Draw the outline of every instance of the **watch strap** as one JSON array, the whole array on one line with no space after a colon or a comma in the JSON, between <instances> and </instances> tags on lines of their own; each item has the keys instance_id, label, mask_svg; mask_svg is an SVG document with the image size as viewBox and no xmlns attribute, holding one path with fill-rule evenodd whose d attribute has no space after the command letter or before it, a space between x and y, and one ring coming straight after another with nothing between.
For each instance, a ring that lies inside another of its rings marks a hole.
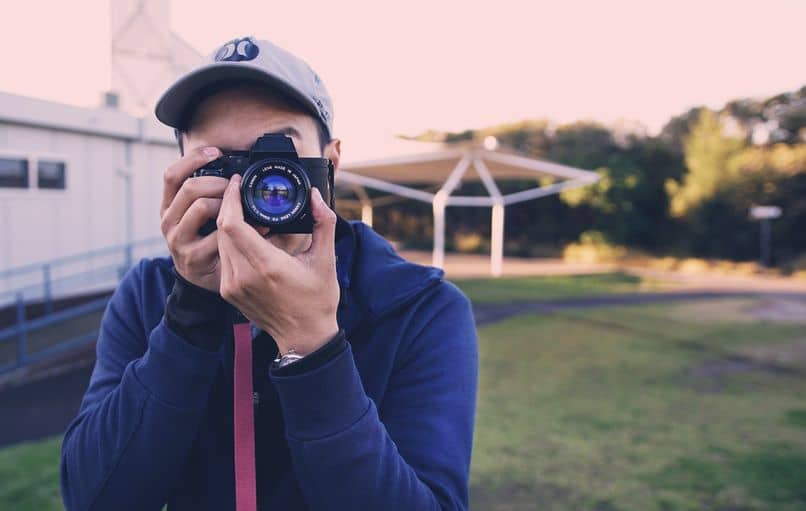
<instances>
[{"instance_id":1,"label":"watch strap","mask_svg":"<svg viewBox=\"0 0 806 511\"><path fill-rule=\"evenodd\" d=\"M311 371L322 366L338 355L347 348L347 343L344 331L340 330L333 338L324 345L300 359L294 362L278 368L276 363L271 363L271 375L278 377L283 377L296 375Z\"/></svg>"}]
</instances>

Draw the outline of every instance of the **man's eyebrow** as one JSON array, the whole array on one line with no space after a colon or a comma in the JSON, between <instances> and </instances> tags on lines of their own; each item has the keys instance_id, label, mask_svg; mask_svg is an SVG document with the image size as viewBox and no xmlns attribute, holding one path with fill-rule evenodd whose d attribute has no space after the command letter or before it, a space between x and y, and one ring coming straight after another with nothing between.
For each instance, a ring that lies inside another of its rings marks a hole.
<instances>
[{"instance_id":1,"label":"man's eyebrow","mask_svg":"<svg viewBox=\"0 0 806 511\"><path fill-rule=\"evenodd\" d=\"M295 137L301 140L302 136L300 132L295 127L291 126L282 126L282 127L272 130L272 133L280 133L288 136Z\"/></svg>"},{"instance_id":2,"label":"man's eyebrow","mask_svg":"<svg viewBox=\"0 0 806 511\"><path fill-rule=\"evenodd\" d=\"M282 126L265 131L265 133L278 133L282 134L302 140L302 136L300 131L296 127L289 125L285 125L287 126ZM221 147L220 149L224 151L233 151L234 149L230 147Z\"/></svg>"}]
</instances>

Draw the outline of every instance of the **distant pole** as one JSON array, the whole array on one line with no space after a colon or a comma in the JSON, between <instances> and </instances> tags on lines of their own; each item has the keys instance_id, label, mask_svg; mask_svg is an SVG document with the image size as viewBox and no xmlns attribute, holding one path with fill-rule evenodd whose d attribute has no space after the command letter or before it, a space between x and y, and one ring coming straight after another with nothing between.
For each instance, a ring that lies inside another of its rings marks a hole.
<instances>
[{"instance_id":1,"label":"distant pole","mask_svg":"<svg viewBox=\"0 0 806 511\"><path fill-rule=\"evenodd\" d=\"M51 273L49 264L45 264L42 269L43 275L43 291L45 306L45 313L50 315L53 311L52 291L51 280Z\"/></svg>"},{"instance_id":2,"label":"distant pole","mask_svg":"<svg viewBox=\"0 0 806 511\"><path fill-rule=\"evenodd\" d=\"M125 235L124 262L121 270L121 274L131 268L133 261L133 201L132 178L131 172L119 170L117 175L122 178L124 182L124 199L125 203L124 208L124 223Z\"/></svg>"},{"instance_id":3,"label":"distant pole","mask_svg":"<svg viewBox=\"0 0 806 511\"><path fill-rule=\"evenodd\" d=\"M125 146L125 152L126 168L117 170L117 175L124 180L124 195L125 205L124 212L125 216L124 221L125 237L124 264L121 270L121 275L131 267L133 263L133 240L134 234L133 191L132 174L131 170L132 166L132 150L131 143L127 142Z\"/></svg>"},{"instance_id":4,"label":"distant pole","mask_svg":"<svg viewBox=\"0 0 806 511\"><path fill-rule=\"evenodd\" d=\"M133 221L134 217L133 212L133 196L132 177L130 172L126 177L125 181L126 185L126 219L125 223L126 227L126 242L125 265L127 270L132 267L133 261Z\"/></svg>"},{"instance_id":5,"label":"distant pole","mask_svg":"<svg viewBox=\"0 0 806 511\"><path fill-rule=\"evenodd\" d=\"M767 218L760 220L760 264L764 267L770 267L771 251L771 230L770 226L771 220Z\"/></svg>"},{"instance_id":6,"label":"distant pole","mask_svg":"<svg viewBox=\"0 0 806 511\"><path fill-rule=\"evenodd\" d=\"M17 337L16 353L17 357L17 366L22 367L26 361L26 324L26 308L23 295L22 293L17 293L16 298L16 315Z\"/></svg>"},{"instance_id":7,"label":"distant pole","mask_svg":"<svg viewBox=\"0 0 806 511\"><path fill-rule=\"evenodd\" d=\"M777 206L754 206L750 208L750 217L755 220L758 220L760 225L759 252L759 260L762 267L769 267L771 263L772 248L771 243L771 220L778 218L782 215L782 209Z\"/></svg>"}]
</instances>

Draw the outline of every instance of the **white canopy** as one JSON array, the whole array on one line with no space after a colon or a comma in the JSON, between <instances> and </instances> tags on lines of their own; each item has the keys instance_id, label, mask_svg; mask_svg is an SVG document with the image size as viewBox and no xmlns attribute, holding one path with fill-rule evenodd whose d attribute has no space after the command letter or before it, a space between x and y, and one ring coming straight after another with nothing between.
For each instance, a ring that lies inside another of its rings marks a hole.
<instances>
[{"instance_id":1,"label":"white canopy","mask_svg":"<svg viewBox=\"0 0 806 511\"><path fill-rule=\"evenodd\" d=\"M432 204L434 215L434 233L433 266L442 267L444 263L444 211L447 206L492 207L491 273L495 276L502 274L504 209L508 205L557 193L566 189L583 186L596 182L600 176L593 172L524 156L514 152L498 149L496 140L488 136L483 146L475 144L452 145L416 143L421 147L429 147L415 154L342 163L337 174L337 184L354 189L362 209L362 221L372 225L372 205L380 205L378 199L370 199L363 188L382 191ZM503 195L499 190L495 180L523 180L534 179L536 186L519 192ZM452 193L464 182L483 182L488 196L459 196ZM438 191L432 192L413 185L433 184ZM552 184L540 186L540 178L552 177Z\"/></svg>"}]
</instances>

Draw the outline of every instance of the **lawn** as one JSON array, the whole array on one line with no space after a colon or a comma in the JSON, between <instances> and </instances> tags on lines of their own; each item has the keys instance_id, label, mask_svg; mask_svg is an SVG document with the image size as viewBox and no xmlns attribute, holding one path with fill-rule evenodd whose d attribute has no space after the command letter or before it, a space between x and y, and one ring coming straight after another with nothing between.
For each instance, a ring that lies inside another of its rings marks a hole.
<instances>
[{"instance_id":1,"label":"lawn","mask_svg":"<svg viewBox=\"0 0 806 511\"><path fill-rule=\"evenodd\" d=\"M806 510L806 325L791 323L774 323L752 320L753 300L723 300L710 302L597 309L515 317L480 329L480 385L471 478L471 504L475 510L672 511L682 510L781 511ZM58 439L0 450L0 509L42 511L58 509Z\"/></svg>"},{"instance_id":2,"label":"lawn","mask_svg":"<svg viewBox=\"0 0 806 511\"><path fill-rule=\"evenodd\" d=\"M59 451L61 443L61 438L52 438L44 441L19 445L0 450L0 511L46 511L63 509L59 489Z\"/></svg>"},{"instance_id":3,"label":"lawn","mask_svg":"<svg viewBox=\"0 0 806 511\"><path fill-rule=\"evenodd\" d=\"M471 489L474 510L624 510L647 511L700 510L806 510L806 329L803 324L774 324L748 320L748 312L756 303L745 300L666 306L648 306L520 316L480 329L481 372Z\"/></svg>"}]
</instances>

